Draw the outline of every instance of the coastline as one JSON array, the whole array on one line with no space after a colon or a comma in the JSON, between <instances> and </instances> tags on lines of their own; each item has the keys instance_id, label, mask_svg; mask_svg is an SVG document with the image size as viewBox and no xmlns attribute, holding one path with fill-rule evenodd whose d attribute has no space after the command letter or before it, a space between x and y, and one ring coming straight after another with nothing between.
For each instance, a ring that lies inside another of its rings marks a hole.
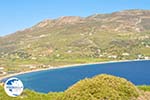
<instances>
[{"instance_id":1,"label":"coastline","mask_svg":"<svg viewBox=\"0 0 150 100\"><path fill-rule=\"evenodd\" d=\"M6 78L12 77L15 76L29 73L41 71L48 70L59 69L64 68L77 67L78 67L86 65L99 64L104 64L113 63L126 62L140 61L150 61L150 59L144 60L146 59L135 59L133 60L121 60L111 61L97 62L90 63L80 64L75 64L69 65L57 66L56 68L56 66L48 68L44 68L32 70L27 71L23 72L22 72L11 74L4 76L0 77L0 81Z\"/></svg>"}]
</instances>

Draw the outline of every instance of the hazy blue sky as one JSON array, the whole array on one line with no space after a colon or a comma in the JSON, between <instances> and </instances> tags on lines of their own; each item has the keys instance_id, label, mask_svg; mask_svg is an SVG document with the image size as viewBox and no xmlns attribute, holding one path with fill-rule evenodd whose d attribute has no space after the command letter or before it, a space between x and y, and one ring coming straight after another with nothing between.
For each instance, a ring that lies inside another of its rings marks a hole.
<instances>
[{"instance_id":1,"label":"hazy blue sky","mask_svg":"<svg viewBox=\"0 0 150 100\"><path fill-rule=\"evenodd\" d=\"M126 9L150 9L150 0L0 0L0 36L6 35L16 31L22 29L29 27L35 24L44 19L51 18L56 18L62 16L74 16L72 15L81 16L88 16L92 14L99 13L106 13L123 10Z\"/></svg>"}]
</instances>

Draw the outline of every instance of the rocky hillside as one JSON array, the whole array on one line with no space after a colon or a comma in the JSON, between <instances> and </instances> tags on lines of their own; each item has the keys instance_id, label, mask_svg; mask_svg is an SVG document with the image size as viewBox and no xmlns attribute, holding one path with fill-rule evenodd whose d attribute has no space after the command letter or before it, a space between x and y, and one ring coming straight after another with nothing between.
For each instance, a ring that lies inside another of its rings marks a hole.
<instances>
[{"instance_id":1,"label":"rocky hillside","mask_svg":"<svg viewBox=\"0 0 150 100\"><path fill-rule=\"evenodd\" d=\"M61 17L57 19L48 19L40 22L32 27L0 38L0 66L13 66L13 64L16 66L22 66L31 64L34 65L60 65L76 63L83 63L110 60L136 59L149 59L150 55L150 10L126 10L124 11L116 12L109 14L95 14L84 18L77 16L69 16Z\"/></svg>"}]
</instances>

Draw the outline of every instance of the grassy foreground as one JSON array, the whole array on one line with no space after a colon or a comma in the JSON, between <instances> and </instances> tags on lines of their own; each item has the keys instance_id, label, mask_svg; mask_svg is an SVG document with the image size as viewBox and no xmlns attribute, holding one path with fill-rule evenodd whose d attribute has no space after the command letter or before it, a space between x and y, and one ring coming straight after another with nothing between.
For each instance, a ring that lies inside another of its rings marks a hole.
<instances>
[{"instance_id":1,"label":"grassy foreground","mask_svg":"<svg viewBox=\"0 0 150 100\"><path fill-rule=\"evenodd\" d=\"M99 75L92 78L87 78L78 82L63 92L51 92L47 94L44 94L32 91L27 89L25 90L24 91L21 96L15 98L7 96L2 86L0 86L0 100L142 100L138 98L144 93L143 90L146 91L150 91L150 86L137 86L137 87L130 82L125 79L109 75L103 74L101 75ZM150 100L148 99L142 99L145 100ZM143 96L142 98L144 98Z\"/></svg>"},{"instance_id":2,"label":"grassy foreground","mask_svg":"<svg viewBox=\"0 0 150 100\"><path fill-rule=\"evenodd\" d=\"M136 86L141 90L146 91L150 91L150 86L144 85L140 86Z\"/></svg>"}]
</instances>

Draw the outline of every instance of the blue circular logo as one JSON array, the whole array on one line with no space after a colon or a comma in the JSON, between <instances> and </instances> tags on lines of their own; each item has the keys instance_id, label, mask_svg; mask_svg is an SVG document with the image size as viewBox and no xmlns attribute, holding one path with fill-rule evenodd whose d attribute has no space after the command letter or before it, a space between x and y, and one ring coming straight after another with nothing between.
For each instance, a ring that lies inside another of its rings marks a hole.
<instances>
[{"instance_id":1,"label":"blue circular logo","mask_svg":"<svg viewBox=\"0 0 150 100\"><path fill-rule=\"evenodd\" d=\"M23 91L24 86L23 85L22 81L17 78L11 78L7 80L4 85L5 92L10 96L12 97L16 97L20 95Z\"/></svg>"}]
</instances>

